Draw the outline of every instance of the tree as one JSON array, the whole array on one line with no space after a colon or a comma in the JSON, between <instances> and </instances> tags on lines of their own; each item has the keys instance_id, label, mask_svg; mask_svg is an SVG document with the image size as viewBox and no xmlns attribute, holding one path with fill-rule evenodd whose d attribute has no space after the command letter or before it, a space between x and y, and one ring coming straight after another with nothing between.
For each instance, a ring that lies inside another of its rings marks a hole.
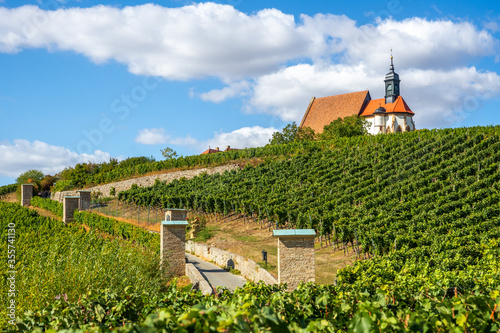
<instances>
[{"instance_id":1,"label":"tree","mask_svg":"<svg viewBox=\"0 0 500 333\"><path fill-rule=\"evenodd\" d=\"M23 173L16 179L16 183L20 185L20 184L31 183L35 184L39 184L44 177L43 171L31 169Z\"/></svg>"},{"instance_id":2,"label":"tree","mask_svg":"<svg viewBox=\"0 0 500 333\"><path fill-rule=\"evenodd\" d=\"M323 132L318 136L322 140L327 140L332 139L338 137L351 137L355 136L364 135L368 133L368 128L370 125L370 123L362 117L356 115L343 118L339 118L333 121L329 124L324 126Z\"/></svg>"},{"instance_id":3,"label":"tree","mask_svg":"<svg viewBox=\"0 0 500 333\"><path fill-rule=\"evenodd\" d=\"M313 130L308 127L302 128L297 126L295 122L293 122L284 127L281 132L274 132L271 139L269 141L269 145L276 145L289 143L294 141L307 140L311 140L315 139L315 134Z\"/></svg>"},{"instance_id":4,"label":"tree","mask_svg":"<svg viewBox=\"0 0 500 333\"><path fill-rule=\"evenodd\" d=\"M178 156L176 152L172 148L168 147L167 147L164 149L160 150L163 157L167 160L169 160L177 157Z\"/></svg>"},{"instance_id":5,"label":"tree","mask_svg":"<svg viewBox=\"0 0 500 333\"><path fill-rule=\"evenodd\" d=\"M40 190L41 186L41 182L44 177L44 175L42 171L32 169L25 172L20 175L19 176L16 180L16 184L20 185L23 184L30 183L34 185L34 193L38 193Z\"/></svg>"}]
</instances>

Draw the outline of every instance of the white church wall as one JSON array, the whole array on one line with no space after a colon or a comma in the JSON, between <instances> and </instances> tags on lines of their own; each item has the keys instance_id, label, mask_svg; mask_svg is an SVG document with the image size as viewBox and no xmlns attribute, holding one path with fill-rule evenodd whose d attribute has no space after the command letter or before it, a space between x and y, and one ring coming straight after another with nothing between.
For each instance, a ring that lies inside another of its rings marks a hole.
<instances>
[{"instance_id":1,"label":"white church wall","mask_svg":"<svg viewBox=\"0 0 500 333\"><path fill-rule=\"evenodd\" d=\"M406 126L410 128L410 132L416 129L415 128L411 117L403 115L389 115L384 117L384 127L381 133L379 127L374 126L375 121L375 117L368 117L364 118L369 122L370 125L368 129L368 133L374 135L383 133L387 133L386 132L387 127L389 127L392 133L397 131L398 126L400 126L402 132L406 132ZM406 125L405 124L405 117L406 119ZM392 125L394 121L394 126Z\"/></svg>"}]
</instances>

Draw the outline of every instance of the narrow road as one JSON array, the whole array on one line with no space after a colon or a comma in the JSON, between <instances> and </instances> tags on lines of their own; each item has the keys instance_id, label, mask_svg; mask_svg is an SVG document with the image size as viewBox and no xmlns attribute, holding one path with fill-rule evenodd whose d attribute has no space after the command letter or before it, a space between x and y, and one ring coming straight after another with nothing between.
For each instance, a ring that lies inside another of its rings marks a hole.
<instances>
[{"instance_id":1,"label":"narrow road","mask_svg":"<svg viewBox=\"0 0 500 333\"><path fill-rule=\"evenodd\" d=\"M214 288L218 286L222 286L227 288L232 291L234 291L236 287L241 287L247 282L244 278L238 275L235 275L222 269L219 267L190 254L186 253L186 257L188 258L188 262L193 264L206 279L210 285Z\"/></svg>"}]
</instances>

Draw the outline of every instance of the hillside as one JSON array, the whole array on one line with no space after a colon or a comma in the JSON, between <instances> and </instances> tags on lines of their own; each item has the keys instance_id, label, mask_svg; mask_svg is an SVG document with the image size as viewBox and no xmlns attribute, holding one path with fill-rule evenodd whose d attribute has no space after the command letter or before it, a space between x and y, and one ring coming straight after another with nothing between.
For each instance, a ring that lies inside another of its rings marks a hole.
<instances>
[{"instance_id":1,"label":"hillside","mask_svg":"<svg viewBox=\"0 0 500 333\"><path fill-rule=\"evenodd\" d=\"M277 156L254 167L248 166L238 172L228 172L221 175L203 175L190 179L120 192L120 200L141 205L161 205L165 207L184 207L201 213L242 214L255 217L280 228L312 228L333 242L351 246L365 258L377 257L373 260L361 261L346 269L339 279L351 285L370 286L371 290L393 281L409 286L431 288L457 287L464 292L493 285L492 281L498 281L498 263L490 260L490 254L498 252L498 239L500 235L500 144L499 140L500 126L411 132L402 134L360 137L332 142L315 142L299 149L293 144L287 156ZM482 274L483 278L478 279L476 274Z\"/></svg>"},{"instance_id":2,"label":"hillside","mask_svg":"<svg viewBox=\"0 0 500 333\"><path fill-rule=\"evenodd\" d=\"M104 331L111 329L126 332L148 329L152 331L281 331L285 332L338 331L459 331L498 332L500 326L500 126L412 132L401 134L361 137L328 141L296 143L272 148L273 154L261 157L261 164L246 166L241 170L172 181L168 184L159 183L147 188L136 188L119 193L119 199L141 205L189 208L194 215L217 217L218 228L229 234L233 228L249 227L260 231L275 228L315 228L324 243L331 247L345 247L356 252L358 261L338 271L334 285L308 284L288 293L281 287L250 284L232 294L226 292L205 297L198 293L178 291L174 285L161 294L156 291L143 294L139 288L131 295L125 290L126 297L142 297L142 304L136 305L117 296L110 301L108 291L99 291L84 299L92 313L81 311L81 300L48 304L43 313L24 315L23 322L45 328L87 328L97 325ZM158 247L159 236L145 233L142 229L91 213L76 213L77 223L84 224L94 231L125 239L139 245ZM4 221L24 220L25 216L11 210L3 212ZM233 232L235 239L251 244L256 240L242 232ZM69 235L64 239L54 239L54 244L78 244ZM52 293L37 289L33 297L53 297ZM116 313L118 300L125 310ZM29 216L25 225L36 225Z\"/></svg>"}]
</instances>

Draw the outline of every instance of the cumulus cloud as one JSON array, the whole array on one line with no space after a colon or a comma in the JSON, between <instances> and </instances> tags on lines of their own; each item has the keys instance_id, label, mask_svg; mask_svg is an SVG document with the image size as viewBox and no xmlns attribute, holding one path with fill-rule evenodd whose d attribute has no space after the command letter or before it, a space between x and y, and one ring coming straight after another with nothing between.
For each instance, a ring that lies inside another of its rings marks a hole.
<instances>
[{"instance_id":1,"label":"cumulus cloud","mask_svg":"<svg viewBox=\"0 0 500 333\"><path fill-rule=\"evenodd\" d=\"M228 86L221 89L215 89L205 93L200 93L200 98L205 101L210 101L216 103L218 103L233 97L247 95L250 91L250 85L246 80L241 82L234 83Z\"/></svg>"},{"instance_id":2,"label":"cumulus cloud","mask_svg":"<svg viewBox=\"0 0 500 333\"><path fill-rule=\"evenodd\" d=\"M232 78L265 73L291 58L305 55L309 42L306 34L297 29L293 16L274 9L265 9L251 15L244 14L231 6L212 3L204 3L176 8L170 8L149 4L121 9L102 5L89 8L72 8L46 11L34 6L25 6L12 9L0 8L0 51L14 53L26 48L42 48L74 51L84 55L98 63L113 59L128 66L130 71L136 74L157 75L172 79L185 79L212 76L223 78Z\"/></svg>"},{"instance_id":3,"label":"cumulus cloud","mask_svg":"<svg viewBox=\"0 0 500 333\"><path fill-rule=\"evenodd\" d=\"M27 140L15 139L12 143L8 141L0 143L0 176L11 177L17 177L22 173L28 170L33 169L40 170L46 174L55 174L61 171L66 167L85 162L93 162L98 163L110 161L110 154L96 149L92 154L79 154L61 146L56 146L36 140L32 142Z\"/></svg>"},{"instance_id":4,"label":"cumulus cloud","mask_svg":"<svg viewBox=\"0 0 500 333\"><path fill-rule=\"evenodd\" d=\"M358 25L356 21L344 15L325 14L292 16L275 9L265 9L252 14L245 14L231 6L208 2L172 8L151 4L120 8L100 5L88 8L63 8L53 11L46 11L34 6L25 6L12 9L0 8L0 52L14 53L29 48L43 48L51 50L69 50L85 56L97 63L113 60L125 64L133 74L161 76L168 79L179 80L213 77L220 79L226 86L220 89L194 94L203 100L218 103L231 98L246 96L249 103L242 108L248 112L260 112L276 116L286 121L299 121L311 98L369 89L374 99L383 96L383 79L389 64L389 49L394 49L395 65L402 79L402 94L414 109L423 126L442 126L461 118L466 114L461 100L471 95L479 98L498 95L497 74L483 71L470 66L470 62L485 57L497 57L499 42L491 33L498 27L487 23L482 30L469 21L437 20L416 17L400 20L375 18L370 24ZM165 142L169 140L160 133L145 133L144 142ZM494 88L484 95L479 82L484 79L491 80ZM438 122L424 122L432 118L444 118Z\"/></svg>"},{"instance_id":5,"label":"cumulus cloud","mask_svg":"<svg viewBox=\"0 0 500 333\"><path fill-rule=\"evenodd\" d=\"M276 73L264 76L258 79L254 88L254 94L249 103L248 112L263 112L273 114L287 121L300 121L312 97L321 97L357 91L369 90L373 99L384 97L384 75L369 70L363 65L354 66L340 65L333 65L326 67L302 64L289 67ZM463 119L470 112L477 110L480 106L481 101L500 95L500 77L497 73L485 71L479 71L474 67L462 67L451 70L419 69L402 70L398 72L402 78L401 87L401 94L409 105L416 113L415 117L418 127L433 127L448 126Z\"/></svg>"},{"instance_id":6,"label":"cumulus cloud","mask_svg":"<svg viewBox=\"0 0 500 333\"><path fill-rule=\"evenodd\" d=\"M163 128L153 128L149 129L143 129L139 131L138 135L135 139L135 142L142 144L149 145L163 144L168 142L169 137L166 133L165 129Z\"/></svg>"},{"instance_id":7,"label":"cumulus cloud","mask_svg":"<svg viewBox=\"0 0 500 333\"><path fill-rule=\"evenodd\" d=\"M278 130L274 128L264 128L260 126L255 126L251 127L244 127L227 133L219 132L214 133L214 137L204 142L206 147L219 147L224 150L228 146L236 148L243 148L258 147L266 145L274 132Z\"/></svg>"},{"instance_id":8,"label":"cumulus cloud","mask_svg":"<svg viewBox=\"0 0 500 333\"><path fill-rule=\"evenodd\" d=\"M144 129L140 130L136 138L135 137L135 142L142 144L149 145L165 144L186 145L194 145L198 142L189 136L183 138L177 137L173 137L167 133L164 128L153 128L149 129Z\"/></svg>"},{"instance_id":9,"label":"cumulus cloud","mask_svg":"<svg viewBox=\"0 0 500 333\"><path fill-rule=\"evenodd\" d=\"M246 148L263 146L267 144L273 133L278 130L272 127L266 128L257 125L252 127L245 127L229 132L214 132L213 137L207 140L197 140L188 135L187 137L176 137L168 135L163 128L155 129L145 129L140 131L135 141L142 144L170 144L190 147L197 150L206 150L209 146L213 148L218 147L224 149L228 146L235 148Z\"/></svg>"}]
</instances>

